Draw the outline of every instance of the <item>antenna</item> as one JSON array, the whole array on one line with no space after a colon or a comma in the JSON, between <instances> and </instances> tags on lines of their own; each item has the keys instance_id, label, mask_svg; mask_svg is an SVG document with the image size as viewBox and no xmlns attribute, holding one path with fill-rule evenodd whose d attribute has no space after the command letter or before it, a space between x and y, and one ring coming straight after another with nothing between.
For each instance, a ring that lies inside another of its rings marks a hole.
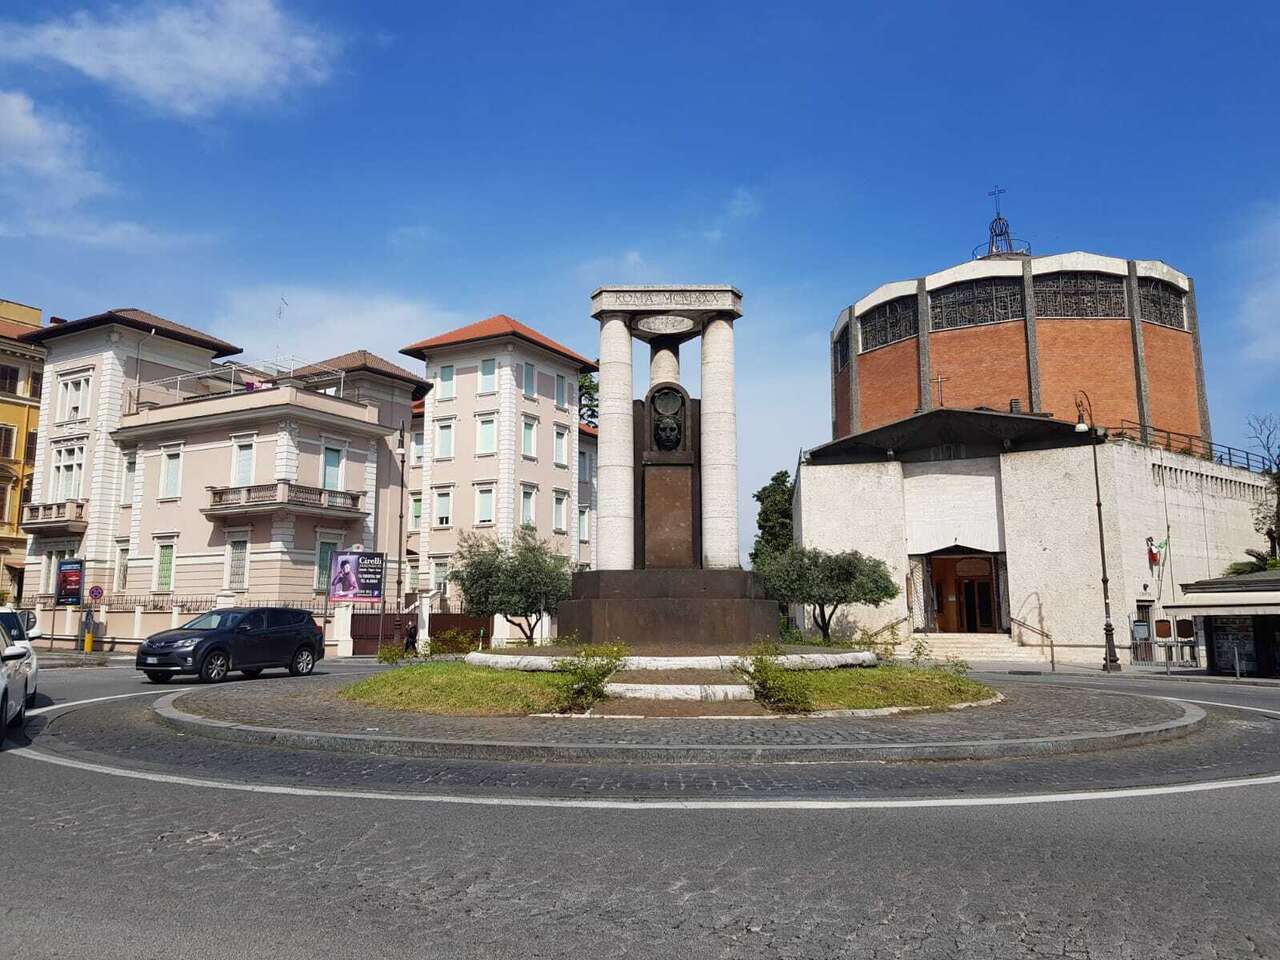
<instances>
[{"instance_id":1,"label":"antenna","mask_svg":"<svg viewBox=\"0 0 1280 960\"><path fill-rule=\"evenodd\" d=\"M277 359L280 357L280 338L282 334L283 322L284 314L289 305L287 299L281 294L277 307L276 316L276 324L277 342L274 346L274 352Z\"/></svg>"}]
</instances>

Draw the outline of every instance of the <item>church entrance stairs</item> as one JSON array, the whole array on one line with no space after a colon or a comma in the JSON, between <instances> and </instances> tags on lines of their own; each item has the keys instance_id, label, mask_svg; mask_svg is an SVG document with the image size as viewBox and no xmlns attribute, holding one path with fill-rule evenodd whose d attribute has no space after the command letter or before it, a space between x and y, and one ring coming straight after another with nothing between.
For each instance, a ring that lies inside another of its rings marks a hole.
<instances>
[{"instance_id":1,"label":"church entrance stairs","mask_svg":"<svg viewBox=\"0 0 1280 960\"><path fill-rule=\"evenodd\" d=\"M1033 663L1048 663L1050 659L1048 647L1032 646L1022 646L1007 633L919 633L910 635L898 646L898 657L909 654L911 645L918 640L924 640L928 646L928 657L932 659L955 657L967 660L994 660Z\"/></svg>"}]
</instances>

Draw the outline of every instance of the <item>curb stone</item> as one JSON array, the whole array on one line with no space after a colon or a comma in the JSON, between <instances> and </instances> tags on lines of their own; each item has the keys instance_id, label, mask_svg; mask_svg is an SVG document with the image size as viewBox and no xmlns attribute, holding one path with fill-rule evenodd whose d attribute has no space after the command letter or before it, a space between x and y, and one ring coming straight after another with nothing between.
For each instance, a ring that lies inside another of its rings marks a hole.
<instances>
[{"instance_id":1,"label":"curb stone","mask_svg":"<svg viewBox=\"0 0 1280 960\"><path fill-rule=\"evenodd\" d=\"M1183 716L1171 721L1108 732L1010 740L977 740L906 743L792 744L623 744L587 741L563 743L445 739L331 732L255 726L196 716L177 707L175 702L190 691L176 691L157 700L151 708L161 723L180 732L236 742L321 750L431 759L578 763L595 761L660 764L807 762L835 763L870 761L963 760L1059 755L1154 743L1183 737L1204 727L1206 713L1194 704L1177 701ZM782 719L767 717L765 721L804 723L804 718Z\"/></svg>"}]
</instances>

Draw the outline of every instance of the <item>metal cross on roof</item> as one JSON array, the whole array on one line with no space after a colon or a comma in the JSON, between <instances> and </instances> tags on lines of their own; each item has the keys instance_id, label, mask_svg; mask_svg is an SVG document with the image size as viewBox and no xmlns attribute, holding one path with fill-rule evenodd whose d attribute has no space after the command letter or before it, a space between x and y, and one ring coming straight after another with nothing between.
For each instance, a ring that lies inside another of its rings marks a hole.
<instances>
[{"instance_id":1,"label":"metal cross on roof","mask_svg":"<svg viewBox=\"0 0 1280 960\"><path fill-rule=\"evenodd\" d=\"M1000 216L1000 195L1007 192L1006 188L1002 188L998 185L994 185L993 190L988 192L987 196L994 198L996 215Z\"/></svg>"}]
</instances>

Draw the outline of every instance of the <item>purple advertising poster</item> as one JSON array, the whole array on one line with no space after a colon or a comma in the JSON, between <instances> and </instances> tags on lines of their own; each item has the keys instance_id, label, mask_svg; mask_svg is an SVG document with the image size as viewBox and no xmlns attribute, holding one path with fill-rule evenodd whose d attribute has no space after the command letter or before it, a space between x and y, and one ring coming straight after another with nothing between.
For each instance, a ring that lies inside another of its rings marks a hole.
<instances>
[{"instance_id":1,"label":"purple advertising poster","mask_svg":"<svg viewBox=\"0 0 1280 960\"><path fill-rule=\"evenodd\" d=\"M330 601L342 603L379 603L383 598L384 568L385 554L378 552L366 552L348 551L332 553L330 564L328 595Z\"/></svg>"}]
</instances>

